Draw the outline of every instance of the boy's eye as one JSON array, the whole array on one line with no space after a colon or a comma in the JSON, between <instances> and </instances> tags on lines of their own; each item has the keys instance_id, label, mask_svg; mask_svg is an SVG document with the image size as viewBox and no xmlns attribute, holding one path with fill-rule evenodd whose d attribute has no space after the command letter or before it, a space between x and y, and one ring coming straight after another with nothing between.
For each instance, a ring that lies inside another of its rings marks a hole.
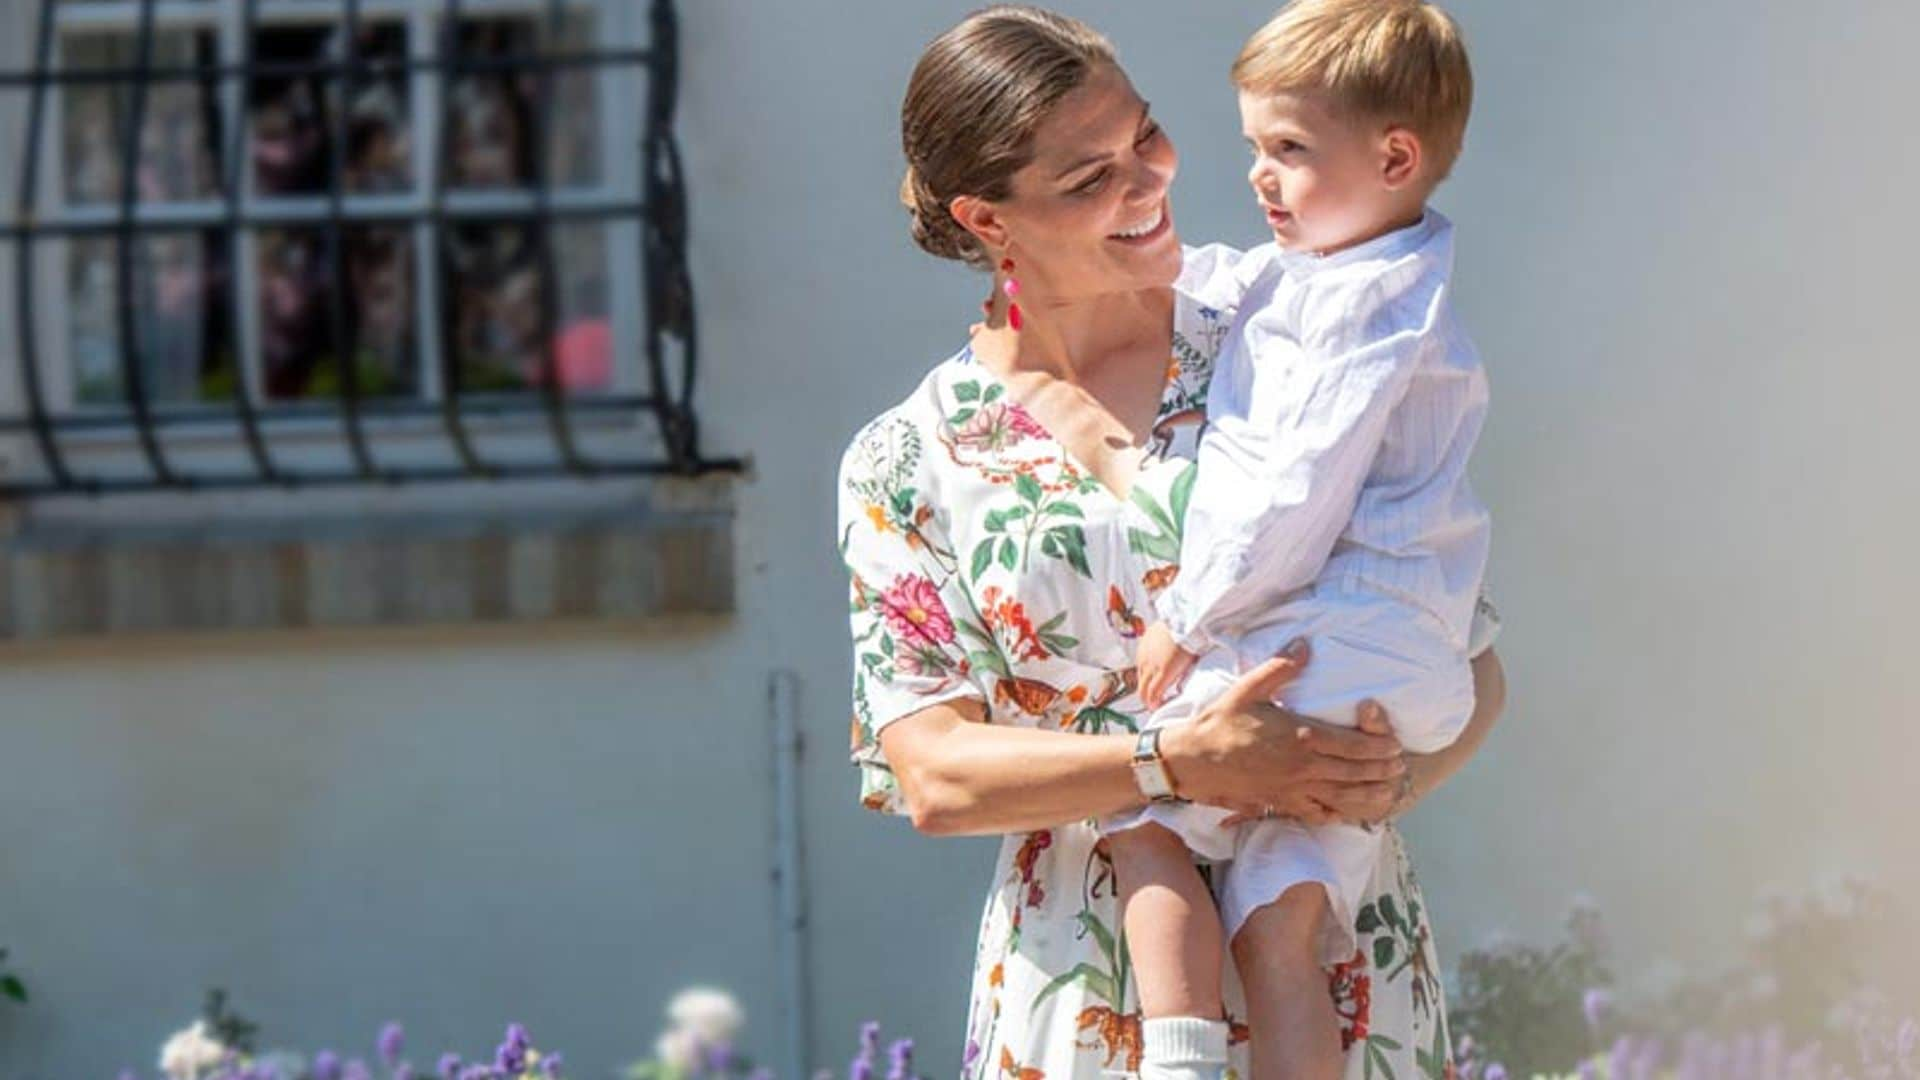
<instances>
[{"instance_id":1,"label":"boy's eye","mask_svg":"<svg viewBox=\"0 0 1920 1080\"><path fill-rule=\"evenodd\" d=\"M1137 141L1136 145L1144 145L1156 139L1161 133L1161 127L1157 122L1153 122L1145 129Z\"/></svg>"},{"instance_id":2,"label":"boy's eye","mask_svg":"<svg viewBox=\"0 0 1920 1080\"><path fill-rule=\"evenodd\" d=\"M1278 146L1279 153L1291 153L1306 149L1301 143L1290 139L1281 140Z\"/></svg>"}]
</instances>

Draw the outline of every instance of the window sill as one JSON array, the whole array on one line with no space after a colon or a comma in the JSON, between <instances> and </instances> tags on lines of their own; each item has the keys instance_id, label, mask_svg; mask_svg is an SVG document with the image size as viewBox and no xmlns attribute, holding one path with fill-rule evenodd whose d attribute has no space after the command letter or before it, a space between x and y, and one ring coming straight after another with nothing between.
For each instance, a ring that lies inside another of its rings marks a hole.
<instances>
[{"instance_id":1,"label":"window sill","mask_svg":"<svg viewBox=\"0 0 1920 1080\"><path fill-rule=\"evenodd\" d=\"M215 500L133 497L67 506L18 508L0 529L0 640L18 641L105 635L586 619L620 621L667 616L731 614L734 610L733 479L719 475L691 480L672 478L533 485L463 485L440 491L251 492Z\"/></svg>"}]
</instances>

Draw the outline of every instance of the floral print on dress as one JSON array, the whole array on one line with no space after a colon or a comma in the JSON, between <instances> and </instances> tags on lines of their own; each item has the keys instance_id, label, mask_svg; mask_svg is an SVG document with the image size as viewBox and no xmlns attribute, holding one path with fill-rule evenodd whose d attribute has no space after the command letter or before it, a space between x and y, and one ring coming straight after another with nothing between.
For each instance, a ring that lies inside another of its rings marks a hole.
<instances>
[{"instance_id":1,"label":"floral print on dress","mask_svg":"<svg viewBox=\"0 0 1920 1080\"><path fill-rule=\"evenodd\" d=\"M1213 360L1234 318L1215 282L1178 292L1168 378L1152 439L1124 498L1097 481L967 350L937 366L907 399L862 429L843 456L839 492L839 546L850 573L853 674L852 761L860 768L862 805L895 815L906 811L878 738L885 725L939 702L971 701L987 722L1086 733L1131 732L1142 714L1133 664L1136 639L1155 617L1154 596L1173 580ZM962 1073L963 1080L1088 1080L1138 1070L1142 1024L1110 857L1091 821L1005 836L980 920ZM1329 989L1343 1018L1351 1077L1378 1080L1443 1076L1450 1055L1433 943L1398 834L1389 827L1380 868L1358 928L1363 954L1332 972ZM1244 1000L1229 958L1225 964L1232 1072L1249 1076ZM1198 263L1215 276L1234 272L1217 250Z\"/></svg>"}]
</instances>

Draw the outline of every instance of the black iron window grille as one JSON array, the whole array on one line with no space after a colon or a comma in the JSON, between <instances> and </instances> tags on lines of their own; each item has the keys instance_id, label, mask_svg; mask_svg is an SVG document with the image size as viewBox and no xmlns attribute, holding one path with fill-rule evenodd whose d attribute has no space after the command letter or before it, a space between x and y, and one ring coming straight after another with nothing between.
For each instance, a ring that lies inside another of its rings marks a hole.
<instances>
[{"instance_id":1,"label":"black iron window grille","mask_svg":"<svg viewBox=\"0 0 1920 1080\"><path fill-rule=\"evenodd\" d=\"M692 403L698 350L688 269L685 188L674 130L679 53L673 0L39 0L29 68L0 73L0 100L17 95L22 137L12 219L0 231L11 257L19 409L0 417L0 432L32 450L0 483L0 498L149 491L709 472L740 468L739 461L702 456Z\"/></svg>"}]
</instances>

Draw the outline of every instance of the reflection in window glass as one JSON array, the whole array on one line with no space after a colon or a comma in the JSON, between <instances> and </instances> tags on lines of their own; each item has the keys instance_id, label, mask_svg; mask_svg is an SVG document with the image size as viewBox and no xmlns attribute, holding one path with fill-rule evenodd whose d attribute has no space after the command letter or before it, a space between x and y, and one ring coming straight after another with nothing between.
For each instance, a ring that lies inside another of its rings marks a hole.
<instances>
[{"instance_id":1,"label":"reflection in window glass","mask_svg":"<svg viewBox=\"0 0 1920 1080\"><path fill-rule=\"evenodd\" d=\"M342 378L334 332L332 301L335 281L328 264L325 229L263 230L258 241L257 262L261 356L268 396L275 398L336 397L341 394ZM416 393L419 372L412 239L404 229L351 227L342 232L346 287L344 300L345 328L354 353L359 393L367 398Z\"/></svg>"},{"instance_id":2,"label":"reflection in window glass","mask_svg":"<svg viewBox=\"0 0 1920 1080\"><path fill-rule=\"evenodd\" d=\"M136 180L138 199L149 202L211 198L219 188L216 168L221 125L214 80L198 82L167 81L151 83L146 92ZM123 142L131 119L132 91L126 84L75 84L65 92L61 125L66 199L73 204L116 202L121 198ZM125 32L68 34L63 41L63 59L68 68L132 68L138 60L136 36ZM216 37L209 31L167 31L154 34L152 56L154 65L175 66L213 65L218 62Z\"/></svg>"},{"instance_id":3,"label":"reflection in window glass","mask_svg":"<svg viewBox=\"0 0 1920 1080\"><path fill-rule=\"evenodd\" d=\"M408 82L402 72L386 72L350 79L318 75L255 77L249 85L250 152L257 194L325 194L329 188L334 117L344 109L348 134L343 176L347 192L367 193L402 190L411 186L411 130ZM345 26L330 24L267 27L256 32L253 46L258 63L336 62L345 59ZM405 60L407 52L406 27L396 22L370 22L360 25L355 51L362 60Z\"/></svg>"},{"instance_id":4,"label":"reflection in window glass","mask_svg":"<svg viewBox=\"0 0 1920 1080\"><path fill-rule=\"evenodd\" d=\"M526 187L535 183L536 132L541 129L539 72L531 68L523 70L472 72L458 76L448 85L448 179L452 186L483 189ZM552 100L546 120L549 182L558 186L596 183L599 177L596 75L590 68L556 68L551 81ZM462 23L459 43L460 57L534 57L548 25L542 18L476 19ZM592 20L581 15L563 19L561 39L553 47L562 53L592 49Z\"/></svg>"},{"instance_id":5,"label":"reflection in window glass","mask_svg":"<svg viewBox=\"0 0 1920 1080\"><path fill-rule=\"evenodd\" d=\"M228 400L235 394L235 367L227 304L230 281L224 236L216 230L148 233L134 242L134 329L137 355L148 399L156 405ZM126 401L117 302L118 267L116 245L112 240L89 239L72 242L68 261L69 335L76 400L88 404L116 404Z\"/></svg>"},{"instance_id":6,"label":"reflection in window glass","mask_svg":"<svg viewBox=\"0 0 1920 1080\"><path fill-rule=\"evenodd\" d=\"M450 230L443 271L447 276L451 343L463 373L463 389L475 392L524 390L541 386L545 360L542 291L545 278L535 231L520 227L472 226ZM608 300L606 233L603 227L581 225L554 228L555 261L560 277L552 338L560 386L571 391L610 390L613 380Z\"/></svg>"}]
</instances>

